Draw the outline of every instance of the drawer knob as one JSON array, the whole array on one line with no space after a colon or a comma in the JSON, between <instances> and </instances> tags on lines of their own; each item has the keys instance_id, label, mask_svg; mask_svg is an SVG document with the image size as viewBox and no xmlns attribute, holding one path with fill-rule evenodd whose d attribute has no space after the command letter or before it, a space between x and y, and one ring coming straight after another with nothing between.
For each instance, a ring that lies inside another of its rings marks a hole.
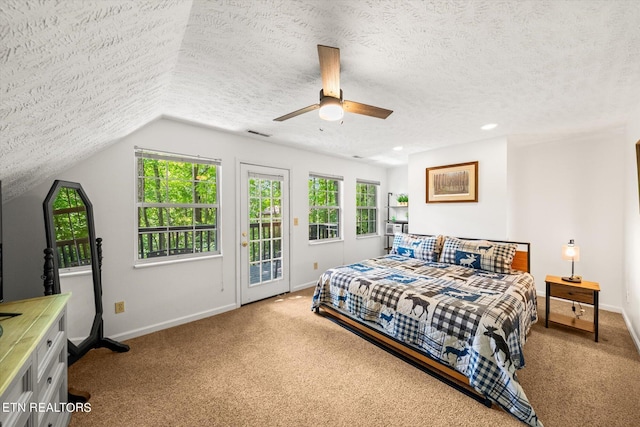
<instances>
[{"instance_id":1,"label":"drawer knob","mask_svg":"<svg viewBox=\"0 0 640 427\"><path fill-rule=\"evenodd\" d=\"M47 379L47 383L50 384L52 383L52 377L48 377Z\"/></svg>"},{"instance_id":2,"label":"drawer knob","mask_svg":"<svg viewBox=\"0 0 640 427\"><path fill-rule=\"evenodd\" d=\"M52 340L47 340L47 346L50 347L51 347L52 343Z\"/></svg>"}]
</instances>

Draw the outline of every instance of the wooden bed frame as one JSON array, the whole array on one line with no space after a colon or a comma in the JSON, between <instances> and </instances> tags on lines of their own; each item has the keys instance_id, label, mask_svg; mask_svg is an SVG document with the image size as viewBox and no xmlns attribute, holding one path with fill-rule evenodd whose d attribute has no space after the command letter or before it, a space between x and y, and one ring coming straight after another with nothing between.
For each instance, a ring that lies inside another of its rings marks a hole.
<instances>
[{"instance_id":1,"label":"wooden bed frame","mask_svg":"<svg viewBox=\"0 0 640 427\"><path fill-rule=\"evenodd\" d=\"M469 396L488 407L498 407L470 386L469 380L466 376L435 359L429 355L413 347L409 346L368 324L363 321L353 318L326 304L321 302L322 314L319 307L315 310L317 314L324 316L341 326L430 375ZM512 265L512 269L525 272L530 272L530 243L492 240L487 240L496 243L516 243L520 247L516 252ZM481 240L479 239L462 239L466 240Z\"/></svg>"}]
</instances>

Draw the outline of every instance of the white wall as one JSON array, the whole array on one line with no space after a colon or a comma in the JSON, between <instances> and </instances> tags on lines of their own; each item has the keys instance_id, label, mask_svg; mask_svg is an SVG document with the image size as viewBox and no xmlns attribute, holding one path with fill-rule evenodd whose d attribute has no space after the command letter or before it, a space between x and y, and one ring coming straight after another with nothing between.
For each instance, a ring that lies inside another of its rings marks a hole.
<instances>
[{"instance_id":1,"label":"white wall","mask_svg":"<svg viewBox=\"0 0 640 427\"><path fill-rule=\"evenodd\" d=\"M507 228L507 142L505 137L465 144L461 144L414 154L409 157L408 177L409 181L409 213L411 232L423 234L442 234L455 236L500 239L508 239ZM426 168L436 166L461 163L478 160L478 203L426 203Z\"/></svg>"},{"instance_id":2,"label":"white wall","mask_svg":"<svg viewBox=\"0 0 640 427\"><path fill-rule=\"evenodd\" d=\"M601 282L600 304L603 308L621 311L623 247L624 238L622 210L624 203L623 182L623 154L624 134L620 128L598 133L595 137L566 138L549 143L517 145L500 138L433 150L411 156L409 165L410 211L412 230L416 232L513 240L531 243L531 267L539 294L544 296L544 278L547 274L558 275L570 275L570 264L560 258L561 246L572 238L581 246L581 261L576 264L576 273L588 280ZM425 167L465 162L479 160L479 186L478 203L425 204Z\"/></svg>"},{"instance_id":3,"label":"white wall","mask_svg":"<svg viewBox=\"0 0 640 427\"><path fill-rule=\"evenodd\" d=\"M393 167L387 169L387 184L388 190L394 194L394 196L400 193L408 194L409 189L408 186L408 168L407 164L402 166Z\"/></svg>"},{"instance_id":4,"label":"white wall","mask_svg":"<svg viewBox=\"0 0 640 427\"><path fill-rule=\"evenodd\" d=\"M635 144L640 140L640 107L630 115L625 137L624 150L624 175L625 191L624 224L625 241L624 250L624 287L622 295L623 305L623 312L628 325L632 332L637 347L640 352L640 207L638 183L638 170L640 166L636 162Z\"/></svg>"},{"instance_id":5,"label":"white wall","mask_svg":"<svg viewBox=\"0 0 640 427\"><path fill-rule=\"evenodd\" d=\"M613 129L607 132L544 143L511 148L514 152L513 178L517 189L512 213L512 232L521 238L532 243L532 271L537 280L537 287L544 295L544 278L547 274L558 275L569 275L571 271L570 263L561 259L561 247L572 238L581 249L580 261L575 264L576 273L586 280L599 282L601 287L600 303L603 308L620 311L624 233L623 232L622 207L624 202L622 162L623 134L622 129Z\"/></svg>"},{"instance_id":6,"label":"white wall","mask_svg":"<svg viewBox=\"0 0 640 427\"><path fill-rule=\"evenodd\" d=\"M389 206L397 206L397 201L396 199L399 194L409 194L408 185L408 168L407 164L402 166L387 168L387 184L388 192L393 193L389 197ZM408 220L408 208L397 208L395 209L390 209L389 213L389 217L394 217L398 220ZM385 205L387 202L387 195L385 192ZM385 219L388 219L385 215Z\"/></svg>"},{"instance_id":7,"label":"white wall","mask_svg":"<svg viewBox=\"0 0 640 427\"><path fill-rule=\"evenodd\" d=\"M236 196L238 189L236 181L236 168L240 161L290 169L291 218L299 218L299 225L291 227L290 265L292 289L313 285L323 270L329 267L381 254L383 246L382 236L357 239L355 235L355 183L357 178L381 181L380 195L386 194L386 169L345 159L325 156L167 119L160 119L146 126L77 166L5 204L3 213L5 254L5 296L8 301L42 295L42 249L46 246L42 203L54 179L63 179L81 183L93 204L97 236L103 238L103 294L105 335L118 339L124 339L234 308L239 305L238 284L236 280L236 263L238 259ZM222 159L221 194L221 257L203 260L143 268L134 268L135 251L134 162L134 146ZM310 171L344 176L344 241L309 246L307 180ZM115 301L125 301L126 313L114 315ZM319 263L319 270L313 270L314 261Z\"/></svg>"}]
</instances>

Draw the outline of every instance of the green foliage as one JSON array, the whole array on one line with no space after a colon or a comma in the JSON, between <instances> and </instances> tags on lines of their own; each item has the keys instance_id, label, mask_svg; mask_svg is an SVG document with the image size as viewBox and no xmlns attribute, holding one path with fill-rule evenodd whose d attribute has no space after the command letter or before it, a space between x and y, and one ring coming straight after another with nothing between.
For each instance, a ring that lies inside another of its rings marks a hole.
<instances>
[{"instance_id":1,"label":"green foliage","mask_svg":"<svg viewBox=\"0 0 640 427\"><path fill-rule=\"evenodd\" d=\"M86 208L79 195L76 189L62 187L58 193L53 203L53 217L56 239L56 245L59 267L64 268L90 264L91 260L91 256L89 242L89 232Z\"/></svg>"},{"instance_id":2,"label":"green foliage","mask_svg":"<svg viewBox=\"0 0 640 427\"><path fill-rule=\"evenodd\" d=\"M251 277L251 284L266 280L272 280L271 269L266 268L263 261L269 262L273 259L281 259L282 235L282 181L275 179L269 179L250 177L249 182L249 257L252 272ZM263 263L264 273L254 273L260 270Z\"/></svg>"},{"instance_id":3,"label":"green foliage","mask_svg":"<svg viewBox=\"0 0 640 427\"><path fill-rule=\"evenodd\" d=\"M339 214L340 210L339 203L339 191L340 185L338 180L311 176L308 181L309 213L309 239L312 240L339 237Z\"/></svg>"},{"instance_id":4,"label":"green foliage","mask_svg":"<svg viewBox=\"0 0 640 427\"><path fill-rule=\"evenodd\" d=\"M408 195L403 193L401 193L397 195L397 199L396 197L398 203L408 203Z\"/></svg>"},{"instance_id":5,"label":"green foliage","mask_svg":"<svg viewBox=\"0 0 640 427\"><path fill-rule=\"evenodd\" d=\"M356 183L356 207L376 207L376 198L377 186L373 184L361 183Z\"/></svg>"},{"instance_id":6,"label":"green foliage","mask_svg":"<svg viewBox=\"0 0 640 427\"><path fill-rule=\"evenodd\" d=\"M363 183L356 183L356 206L357 210L356 219L356 231L357 235L372 234L377 232L377 220L376 216L377 210L377 200L376 202L377 187L375 184Z\"/></svg>"},{"instance_id":7,"label":"green foliage","mask_svg":"<svg viewBox=\"0 0 640 427\"><path fill-rule=\"evenodd\" d=\"M217 251L217 211L218 207L217 192L217 165L212 165L141 157L137 159L138 181L138 202L142 205L138 206L139 257L168 255L184 253Z\"/></svg>"}]
</instances>

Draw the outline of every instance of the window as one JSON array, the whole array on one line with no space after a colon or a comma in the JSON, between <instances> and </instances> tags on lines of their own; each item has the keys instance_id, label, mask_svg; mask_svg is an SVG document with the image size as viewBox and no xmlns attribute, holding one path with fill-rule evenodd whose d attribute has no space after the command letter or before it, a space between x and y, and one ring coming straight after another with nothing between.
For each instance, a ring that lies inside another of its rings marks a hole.
<instances>
[{"instance_id":1,"label":"window","mask_svg":"<svg viewBox=\"0 0 640 427\"><path fill-rule=\"evenodd\" d=\"M378 213L377 202L377 191L379 186L379 182L374 182L361 180L357 180L356 187L356 236L377 234Z\"/></svg>"},{"instance_id":2,"label":"window","mask_svg":"<svg viewBox=\"0 0 640 427\"><path fill-rule=\"evenodd\" d=\"M335 177L311 174L309 177L308 187L309 201L309 241L340 239L340 185L343 177Z\"/></svg>"},{"instance_id":3,"label":"window","mask_svg":"<svg viewBox=\"0 0 640 427\"><path fill-rule=\"evenodd\" d=\"M250 285L258 284L282 278L283 274L282 267L283 256L282 251L283 234L282 225L282 208L283 198L282 189L284 182L284 176L262 174L254 172L249 172L248 194L249 198L249 275Z\"/></svg>"},{"instance_id":4,"label":"window","mask_svg":"<svg viewBox=\"0 0 640 427\"><path fill-rule=\"evenodd\" d=\"M215 254L219 254L219 226L218 222L219 202L219 194L218 183L221 163L217 160L137 149L136 154L137 178L137 260L147 260L162 257L184 258Z\"/></svg>"}]
</instances>

